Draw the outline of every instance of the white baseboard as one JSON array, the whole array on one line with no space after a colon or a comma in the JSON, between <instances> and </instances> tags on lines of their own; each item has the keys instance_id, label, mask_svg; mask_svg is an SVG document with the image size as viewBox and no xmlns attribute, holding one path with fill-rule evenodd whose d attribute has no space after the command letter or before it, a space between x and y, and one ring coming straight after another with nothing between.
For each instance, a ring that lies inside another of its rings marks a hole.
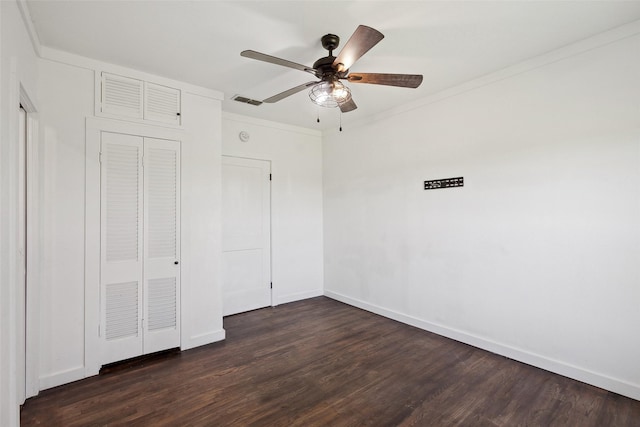
<instances>
[{"instance_id":1,"label":"white baseboard","mask_svg":"<svg viewBox=\"0 0 640 427\"><path fill-rule=\"evenodd\" d=\"M215 342L224 340L226 336L226 331L223 329L216 331L197 335L190 337L181 343L181 350L186 350Z\"/></svg>"},{"instance_id":2,"label":"white baseboard","mask_svg":"<svg viewBox=\"0 0 640 427\"><path fill-rule=\"evenodd\" d=\"M328 297L347 304L403 323L488 351L567 377L635 399L640 401L640 385L634 384L604 375L554 359L526 351L442 325L426 321L391 310L326 289L323 294Z\"/></svg>"},{"instance_id":3,"label":"white baseboard","mask_svg":"<svg viewBox=\"0 0 640 427\"><path fill-rule=\"evenodd\" d=\"M85 366L79 366L77 367L43 376L39 377L39 389L40 391L59 386L65 384L73 382L85 378Z\"/></svg>"},{"instance_id":4,"label":"white baseboard","mask_svg":"<svg viewBox=\"0 0 640 427\"><path fill-rule=\"evenodd\" d=\"M98 374L98 370L89 369L85 369L85 366L80 366L66 370L58 372L40 377L38 383L40 391L55 387L93 376ZM223 340L225 339L226 333L224 329L221 330L194 336L182 343L181 350L185 350Z\"/></svg>"},{"instance_id":5,"label":"white baseboard","mask_svg":"<svg viewBox=\"0 0 640 427\"><path fill-rule=\"evenodd\" d=\"M324 295L324 291L321 289L316 290L289 294L278 296L274 296L273 305L274 306L302 300L315 297L322 296Z\"/></svg>"}]
</instances>

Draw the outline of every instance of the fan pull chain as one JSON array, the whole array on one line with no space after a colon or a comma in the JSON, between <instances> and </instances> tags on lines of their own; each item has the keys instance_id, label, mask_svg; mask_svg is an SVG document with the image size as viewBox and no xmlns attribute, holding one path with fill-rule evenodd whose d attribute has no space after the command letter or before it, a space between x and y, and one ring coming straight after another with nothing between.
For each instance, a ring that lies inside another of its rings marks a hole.
<instances>
[{"instance_id":1,"label":"fan pull chain","mask_svg":"<svg viewBox=\"0 0 640 427\"><path fill-rule=\"evenodd\" d=\"M318 106L317 109L317 123L320 123L320 119L319 114L320 110Z\"/></svg>"},{"instance_id":2,"label":"fan pull chain","mask_svg":"<svg viewBox=\"0 0 640 427\"><path fill-rule=\"evenodd\" d=\"M340 125L339 127L339 131L342 132L342 112L340 109L339 118Z\"/></svg>"}]
</instances>

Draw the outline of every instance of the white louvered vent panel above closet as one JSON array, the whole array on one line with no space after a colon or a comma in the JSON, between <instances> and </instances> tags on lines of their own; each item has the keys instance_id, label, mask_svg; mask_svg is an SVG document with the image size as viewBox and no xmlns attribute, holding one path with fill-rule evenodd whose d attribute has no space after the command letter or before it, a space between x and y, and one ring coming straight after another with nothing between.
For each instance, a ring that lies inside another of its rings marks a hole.
<instances>
[{"instance_id":1,"label":"white louvered vent panel above closet","mask_svg":"<svg viewBox=\"0 0 640 427\"><path fill-rule=\"evenodd\" d=\"M148 299L148 330L152 331L169 328L175 328L177 324L176 313L177 313L176 282L176 277L168 277L170 278L150 279L148 285L148 290L149 294Z\"/></svg>"},{"instance_id":2,"label":"white louvered vent panel above closet","mask_svg":"<svg viewBox=\"0 0 640 427\"><path fill-rule=\"evenodd\" d=\"M96 114L129 119L135 119L135 121L176 126L181 126L181 90L179 89L132 78L117 75L105 72L101 72L101 78L95 83L100 85L100 105L96 107Z\"/></svg>"},{"instance_id":3,"label":"white louvered vent panel above closet","mask_svg":"<svg viewBox=\"0 0 640 427\"><path fill-rule=\"evenodd\" d=\"M126 117L143 119L143 81L111 74L102 73L102 102L101 111L105 113L117 115Z\"/></svg>"},{"instance_id":4,"label":"white louvered vent panel above closet","mask_svg":"<svg viewBox=\"0 0 640 427\"><path fill-rule=\"evenodd\" d=\"M107 144L106 149L106 195L108 202L106 206L106 258L107 262L134 260L138 260L138 244L139 204L140 156L139 147L114 144Z\"/></svg>"},{"instance_id":5,"label":"white louvered vent panel above closet","mask_svg":"<svg viewBox=\"0 0 640 427\"><path fill-rule=\"evenodd\" d=\"M138 282L129 282L127 283L117 283L106 285L106 339L111 340L138 335L139 316L138 309Z\"/></svg>"},{"instance_id":6,"label":"white louvered vent panel above closet","mask_svg":"<svg viewBox=\"0 0 640 427\"><path fill-rule=\"evenodd\" d=\"M168 123L180 125L180 91L177 89L146 82L145 86L144 111L144 119L164 123Z\"/></svg>"},{"instance_id":7,"label":"white louvered vent panel above closet","mask_svg":"<svg viewBox=\"0 0 640 427\"><path fill-rule=\"evenodd\" d=\"M176 257L177 239L177 231L176 227L177 221L177 151L158 148L149 148L146 155L148 202L148 258Z\"/></svg>"}]
</instances>

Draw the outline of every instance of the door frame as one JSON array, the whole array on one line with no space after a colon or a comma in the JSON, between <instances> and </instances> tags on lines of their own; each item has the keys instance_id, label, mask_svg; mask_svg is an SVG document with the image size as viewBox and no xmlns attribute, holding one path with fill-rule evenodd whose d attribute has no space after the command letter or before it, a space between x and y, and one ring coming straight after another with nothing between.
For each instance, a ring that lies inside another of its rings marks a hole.
<instances>
[{"instance_id":1,"label":"door frame","mask_svg":"<svg viewBox=\"0 0 640 427\"><path fill-rule=\"evenodd\" d=\"M104 118L86 117L85 148L85 285L84 299L85 304L84 377L97 375L102 365L102 341L100 337L100 191L100 179L101 175L100 160L101 132L121 133L143 137L178 141L182 144L188 143L188 135L182 131ZM185 334L181 333L181 347Z\"/></svg>"},{"instance_id":2,"label":"door frame","mask_svg":"<svg viewBox=\"0 0 640 427\"><path fill-rule=\"evenodd\" d=\"M19 421L18 411L12 411L23 403L26 398L37 395L39 390L39 373L37 357L39 353L39 320L38 289L42 265L41 258L42 217L40 201L42 197L41 184L43 177L40 166L38 128L39 124L37 108L21 80L21 74L18 70L18 60L12 57L9 63L9 87L7 94L9 109L7 126L9 139L6 153L6 171L2 175L9 179L8 191L2 195L2 203L7 203L8 215L2 221L8 231L7 253L2 252L6 259L8 286L0 291L0 306L1 321L6 323L3 329L1 357L3 369L8 373L0 392L9 402L10 414L2 419ZM18 246L17 236L19 198L17 181L19 173L26 178L24 191L25 215L24 226L26 246L25 258L26 266L26 282L18 284L19 275L17 254ZM21 155L18 151L17 143L19 136L19 111L20 105L27 112L25 152Z\"/></svg>"},{"instance_id":3,"label":"door frame","mask_svg":"<svg viewBox=\"0 0 640 427\"><path fill-rule=\"evenodd\" d=\"M25 257L26 267L25 288L19 303L24 307L24 321L23 325L24 343L24 373L25 399L37 395L39 391L39 371L38 367L39 341L39 288L40 280L42 243L41 210L40 196L42 192L40 184L42 179L38 165L40 162L38 136L39 119L36 107L24 87L20 84L19 91L19 105L26 111L26 141L24 157L25 179L25 232L26 250Z\"/></svg>"}]
</instances>

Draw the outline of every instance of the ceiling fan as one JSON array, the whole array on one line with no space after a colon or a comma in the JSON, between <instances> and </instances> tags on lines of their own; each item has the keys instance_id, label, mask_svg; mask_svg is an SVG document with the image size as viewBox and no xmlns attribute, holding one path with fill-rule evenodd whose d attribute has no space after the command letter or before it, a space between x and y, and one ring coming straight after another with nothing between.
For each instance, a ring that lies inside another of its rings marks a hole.
<instances>
[{"instance_id":1,"label":"ceiling fan","mask_svg":"<svg viewBox=\"0 0 640 427\"><path fill-rule=\"evenodd\" d=\"M311 67L251 50L241 51L241 56L295 69L313 74L320 80L312 81L299 85L264 100L263 103L274 103L310 87L309 96L314 103L326 107L339 107L342 112L348 112L358 108L352 98L350 89L340 81L345 80L352 83L374 84L412 88L416 88L422 83L423 75L411 74L364 73L350 73L351 66L368 51L384 38L383 34L369 26L359 25L336 58L332 52L338 47L340 39L337 35L327 34L321 38L322 46L329 51L328 56L318 59Z\"/></svg>"}]
</instances>

